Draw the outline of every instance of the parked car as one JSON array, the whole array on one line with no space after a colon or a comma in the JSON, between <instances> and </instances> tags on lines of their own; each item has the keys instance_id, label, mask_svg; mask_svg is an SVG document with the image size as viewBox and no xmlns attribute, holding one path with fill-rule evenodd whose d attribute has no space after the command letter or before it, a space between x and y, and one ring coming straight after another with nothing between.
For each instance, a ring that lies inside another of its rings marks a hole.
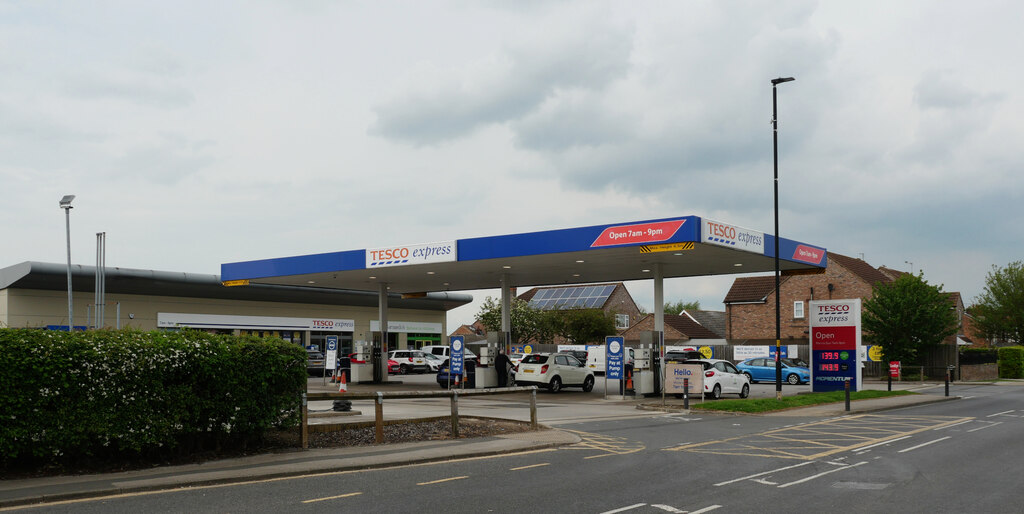
<instances>
[{"instance_id":1,"label":"parked car","mask_svg":"<svg viewBox=\"0 0 1024 514\"><path fill-rule=\"evenodd\" d=\"M737 369L747 376L749 382L754 383L761 381L776 383L776 366L774 358L751 358L736 364ZM781 359L782 377L785 382L794 385L810 382L810 370L806 367L799 366L792 359Z\"/></svg>"},{"instance_id":2,"label":"parked car","mask_svg":"<svg viewBox=\"0 0 1024 514\"><path fill-rule=\"evenodd\" d=\"M435 373L439 371L440 367L444 364L445 360L444 358L433 354L421 351L418 351L421 356L423 357L429 368L429 372Z\"/></svg>"},{"instance_id":3,"label":"parked car","mask_svg":"<svg viewBox=\"0 0 1024 514\"><path fill-rule=\"evenodd\" d=\"M446 345L427 345L420 349L422 351L434 354L445 359L449 358L450 347ZM473 361L478 362L478 358L476 354L467 348L465 346L463 350L464 361Z\"/></svg>"},{"instance_id":4,"label":"parked car","mask_svg":"<svg viewBox=\"0 0 1024 514\"><path fill-rule=\"evenodd\" d=\"M526 355L516 368L514 379L516 385L534 385L547 388L551 393L557 393L564 387L581 387L585 393L592 391L595 382L594 373L587 368L584 363L568 353L539 353Z\"/></svg>"},{"instance_id":5,"label":"parked car","mask_svg":"<svg viewBox=\"0 0 1024 514\"><path fill-rule=\"evenodd\" d=\"M586 363L587 361L588 352L584 350L568 350L563 353L567 353L573 356L581 362Z\"/></svg>"},{"instance_id":6,"label":"parked car","mask_svg":"<svg viewBox=\"0 0 1024 514\"><path fill-rule=\"evenodd\" d=\"M400 366L398 362L394 360L389 358L388 361L387 368L389 374L396 374L400 373Z\"/></svg>"},{"instance_id":7,"label":"parked car","mask_svg":"<svg viewBox=\"0 0 1024 514\"><path fill-rule=\"evenodd\" d=\"M423 373L429 371L430 367L426 360L423 356L423 352L416 350L394 350L388 353L388 358L399 363L399 374L406 374L413 372Z\"/></svg>"},{"instance_id":8,"label":"parked car","mask_svg":"<svg viewBox=\"0 0 1024 514\"><path fill-rule=\"evenodd\" d=\"M746 375L742 373L729 361L717 359L693 359L683 362L687 364L700 363L704 370L704 394L715 399L720 399L723 394L738 394L740 398L748 398L750 389L749 382Z\"/></svg>"},{"instance_id":9,"label":"parked car","mask_svg":"<svg viewBox=\"0 0 1024 514\"><path fill-rule=\"evenodd\" d=\"M325 363L325 358L323 353L317 350L307 348L307 371L309 375L318 376L323 376Z\"/></svg>"},{"instance_id":10,"label":"parked car","mask_svg":"<svg viewBox=\"0 0 1024 514\"><path fill-rule=\"evenodd\" d=\"M465 373L464 376L450 374L447 358L436 375L436 381L443 390L454 386L461 381L465 381L464 388L475 388L475 373L476 361L466 360L463 364Z\"/></svg>"}]
</instances>

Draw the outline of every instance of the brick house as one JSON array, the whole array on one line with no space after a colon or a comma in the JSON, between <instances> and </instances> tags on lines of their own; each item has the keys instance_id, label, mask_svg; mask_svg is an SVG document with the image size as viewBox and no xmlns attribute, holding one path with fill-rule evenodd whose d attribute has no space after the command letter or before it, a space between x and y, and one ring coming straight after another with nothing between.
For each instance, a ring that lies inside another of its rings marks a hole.
<instances>
[{"instance_id":1,"label":"brick house","mask_svg":"<svg viewBox=\"0 0 1024 514\"><path fill-rule=\"evenodd\" d=\"M598 309L615 317L617 333L621 334L641 318L640 310L624 285L620 283L596 284L565 286L533 287L517 297L521 300L526 301L531 307L545 310L579 308Z\"/></svg>"},{"instance_id":2,"label":"brick house","mask_svg":"<svg viewBox=\"0 0 1024 514\"><path fill-rule=\"evenodd\" d=\"M862 260L830 252L827 269L814 272L782 272L780 278L780 331L782 340L806 342L808 329L807 305L810 300L819 300L853 298L867 299L871 297L874 285L879 282L891 282L891 278ZM737 277L725 298L725 337L731 344L775 344L775 276Z\"/></svg>"},{"instance_id":3,"label":"brick house","mask_svg":"<svg viewBox=\"0 0 1024 514\"><path fill-rule=\"evenodd\" d=\"M703 326L693 317L685 313L680 315L664 314L664 337L666 345L690 344L690 340L723 340L722 336ZM634 345L641 342L640 333L654 330L654 314L648 314L622 333L627 345Z\"/></svg>"}]
</instances>

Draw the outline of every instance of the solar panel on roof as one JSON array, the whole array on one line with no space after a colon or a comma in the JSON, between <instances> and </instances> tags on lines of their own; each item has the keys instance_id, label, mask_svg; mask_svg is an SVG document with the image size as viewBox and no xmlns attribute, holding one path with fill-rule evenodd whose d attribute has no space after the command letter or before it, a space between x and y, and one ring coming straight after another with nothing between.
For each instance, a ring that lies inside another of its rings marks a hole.
<instances>
[{"instance_id":1,"label":"solar panel on roof","mask_svg":"<svg viewBox=\"0 0 1024 514\"><path fill-rule=\"evenodd\" d=\"M583 286L559 287L540 289L534 294L528 305L533 308L545 310L581 308L600 308L607 300L609 296L615 289L615 285L602 285L594 286Z\"/></svg>"}]
</instances>

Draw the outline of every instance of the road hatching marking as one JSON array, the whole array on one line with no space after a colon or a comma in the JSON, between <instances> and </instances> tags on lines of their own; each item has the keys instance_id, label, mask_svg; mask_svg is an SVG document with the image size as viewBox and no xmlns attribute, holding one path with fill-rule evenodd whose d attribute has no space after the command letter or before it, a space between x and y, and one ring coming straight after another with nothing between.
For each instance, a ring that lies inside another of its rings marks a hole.
<instances>
[{"instance_id":1,"label":"road hatching marking","mask_svg":"<svg viewBox=\"0 0 1024 514\"><path fill-rule=\"evenodd\" d=\"M924 431L962 423L975 418L938 416L890 416L866 414L836 418L725 439L685 445L663 449L667 451L680 451L726 455L769 457L808 460L815 460L837 453L869 447Z\"/></svg>"},{"instance_id":2,"label":"road hatching marking","mask_svg":"<svg viewBox=\"0 0 1024 514\"><path fill-rule=\"evenodd\" d=\"M642 442L629 440L625 438L591 433L571 430L566 430L578 435L582 440L578 443L560 448L566 450L594 450L604 452L599 455L586 458L629 454L639 452L647 448Z\"/></svg>"}]
</instances>

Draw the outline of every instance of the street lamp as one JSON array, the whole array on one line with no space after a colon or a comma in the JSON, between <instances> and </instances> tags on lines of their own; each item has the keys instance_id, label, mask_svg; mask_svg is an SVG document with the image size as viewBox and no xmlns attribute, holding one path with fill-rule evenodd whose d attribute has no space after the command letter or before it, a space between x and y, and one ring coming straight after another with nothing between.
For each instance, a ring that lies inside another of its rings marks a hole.
<instances>
[{"instance_id":1,"label":"street lamp","mask_svg":"<svg viewBox=\"0 0 1024 514\"><path fill-rule=\"evenodd\" d=\"M65 210L66 216L67 252L67 274L68 296L68 320L69 332L73 331L74 328L73 321L72 287L71 268L71 254L70 231L70 215L71 203L74 199L76 195L65 195L60 201L60 207Z\"/></svg>"},{"instance_id":2,"label":"street lamp","mask_svg":"<svg viewBox=\"0 0 1024 514\"><path fill-rule=\"evenodd\" d=\"M774 167L774 263L775 285L775 333L776 337L775 352L776 378L776 400L782 400L781 338L780 303L779 237L778 174L778 147L777 124L777 97L776 88L778 84L796 80L792 77L784 78L771 79L773 102L772 124L773 132Z\"/></svg>"}]
</instances>

